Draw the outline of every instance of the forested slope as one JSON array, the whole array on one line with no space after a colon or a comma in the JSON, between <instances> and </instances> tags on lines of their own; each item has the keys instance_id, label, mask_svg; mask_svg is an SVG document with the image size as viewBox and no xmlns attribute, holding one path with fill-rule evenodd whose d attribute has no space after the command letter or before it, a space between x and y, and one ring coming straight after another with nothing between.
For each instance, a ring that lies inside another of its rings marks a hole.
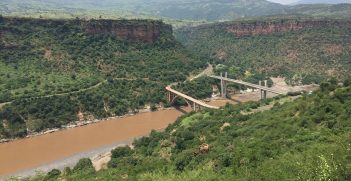
<instances>
[{"instance_id":1,"label":"forested slope","mask_svg":"<svg viewBox=\"0 0 351 181\"><path fill-rule=\"evenodd\" d=\"M83 159L72 169L66 168L62 174L56 169L46 175L40 176L33 180L109 180L117 179L134 180L351 180L351 174L351 90L351 80L344 83L345 87L338 87L335 79L329 82L323 83L320 90L312 94L305 94L294 100L286 98L269 101L274 105L269 111L248 114L259 106L265 106L265 102L257 103L252 102L233 106L228 105L221 110L208 110L184 116L171 125L163 132L152 132L149 137L142 138L134 142L134 150L128 147L118 148L112 151L112 159L108 164L108 169L95 172L90 160Z\"/></svg>"},{"instance_id":2,"label":"forested slope","mask_svg":"<svg viewBox=\"0 0 351 181\"><path fill-rule=\"evenodd\" d=\"M59 127L72 121L105 117L113 115L122 115L130 111L135 111L149 104L157 104L161 102L165 102L164 87L170 83L185 80L189 73L207 65L191 55L184 47L174 40L172 33L172 27L159 21L139 20L92 20L88 21L80 20L57 20L6 18L0 17L0 103L11 101L13 103L3 107L0 112L0 123L3 128L0 132L0 139L11 137L24 136L30 132L42 130L48 128Z\"/></svg>"},{"instance_id":3,"label":"forested slope","mask_svg":"<svg viewBox=\"0 0 351 181\"><path fill-rule=\"evenodd\" d=\"M281 76L287 78L288 83L293 84L300 84L319 83L329 77L336 77L340 80L344 79L349 73L351 69L350 55L351 45L351 22L347 20L313 19L281 19L277 19L255 20L228 22L203 25L197 27L180 29L176 33L176 37L182 42L191 50L201 55L203 59L208 59L218 64L223 64L217 67L217 71L228 71L229 75L239 78L246 78L252 76L252 74L261 74L271 76Z\"/></svg>"}]
</instances>

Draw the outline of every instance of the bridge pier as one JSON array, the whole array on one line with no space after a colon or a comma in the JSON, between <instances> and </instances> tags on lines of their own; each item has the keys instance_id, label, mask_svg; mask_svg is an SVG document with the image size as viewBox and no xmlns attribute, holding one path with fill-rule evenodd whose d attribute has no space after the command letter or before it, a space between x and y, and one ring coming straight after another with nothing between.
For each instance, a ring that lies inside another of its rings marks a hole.
<instances>
[{"instance_id":1,"label":"bridge pier","mask_svg":"<svg viewBox=\"0 0 351 181\"><path fill-rule=\"evenodd\" d=\"M221 79L221 96L222 98L226 98L227 94L227 85L225 84L227 84L225 80ZM227 78L228 76L227 72L225 72L224 78ZM223 77L223 73L221 71L220 76Z\"/></svg>"},{"instance_id":2,"label":"bridge pier","mask_svg":"<svg viewBox=\"0 0 351 181\"><path fill-rule=\"evenodd\" d=\"M267 99L267 92L268 91L264 90L264 99ZM264 84L266 84L264 86L268 88L268 81L266 80L264 80Z\"/></svg>"},{"instance_id":3,"label":"bridge pier","mask_svg":"<svg viewBox=\"0 0 351 181\"><path fill-rule=\"evenodd\" d=\"M171 92L168 92L168 101L171 103L173 103L175 96L176 95Z\"/></svg>"},{"instance_id":4,"label":"bridge pier","mask_svg":"<svg viewBox=\"0 0 351 181\"><path fill-rule=\"evenodd\" d=\"M192 108L194 112L196 112L201 110L201 106L197 104L194 102Z\"/></svg>"},{"instance_id":5,"label":"bridge pier","mask_svg":"<svg viewBox=\"0 0 351 181\"><path fill-rule=\"evenodd\" d=\"M260 89L260 95L261 99L266 99L267 97L267 91L265 90ZM264 80L264 84L262 81L259 81L259 85L261 86L268 87L267 80Z\"/></svg>"}]
</instances>

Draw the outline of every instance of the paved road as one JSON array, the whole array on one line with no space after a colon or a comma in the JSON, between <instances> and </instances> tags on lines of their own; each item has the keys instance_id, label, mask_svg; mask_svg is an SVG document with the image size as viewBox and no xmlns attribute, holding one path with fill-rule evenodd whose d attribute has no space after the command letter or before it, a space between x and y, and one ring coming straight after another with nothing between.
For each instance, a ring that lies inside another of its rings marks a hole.
<instances>
[{"instance_id":1,"label":"paved road","mask_svg":"<svg viewBox=\"0 0 351 181\"><path fill-rule=\"evenodd\" d=\"M167 86L166 89L167 90L181 97L185 98L185 99L197 104L198 105L199 105L206 108L213 109L218 109L220 108L216 106L212 106L205 103L201 101L189 96L182 93L171 88L171 86Z\"/></svg>"}]
</instances>

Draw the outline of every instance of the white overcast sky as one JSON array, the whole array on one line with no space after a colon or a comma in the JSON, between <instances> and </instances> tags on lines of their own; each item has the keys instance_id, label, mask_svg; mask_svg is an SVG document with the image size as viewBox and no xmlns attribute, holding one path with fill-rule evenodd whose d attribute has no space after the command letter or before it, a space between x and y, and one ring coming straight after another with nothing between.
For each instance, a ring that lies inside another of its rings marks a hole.
<instances>
[{"instance_id":1,"label":"white overcast sky","mask_svg":"<svg viewBox=\"0 0 351 181\"><path fill-rule=\"evenodd\" d=\"M297 0L267 0L270 1L283 4L288 4L293 3L299 1Z\"/></svg>"}]
</instances>

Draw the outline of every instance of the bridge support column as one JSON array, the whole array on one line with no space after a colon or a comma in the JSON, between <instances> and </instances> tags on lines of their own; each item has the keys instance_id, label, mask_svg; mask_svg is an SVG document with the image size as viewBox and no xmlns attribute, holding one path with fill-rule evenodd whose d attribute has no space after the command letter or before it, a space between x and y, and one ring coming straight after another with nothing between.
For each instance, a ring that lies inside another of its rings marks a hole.
<instances>
[{"instance_id":1,"label":"bridge support column","mask_svg":"<svg viewBox=\"0 0 351 181\"><path fill-rule=\"evenodd\" d=\"M266 99L267 97L267 91L265 90L260 89L260 95L261 99ZM259 85L261 86L268 87L267 80L264 80L264 84L262 81L259 81Z\"/></svg>"},{"instance_id":2,"label":"bridge support column","mask_svg":"<svg viewBox=\"0 0 351 181\"><path fill-rule=\"evenodd\" d=\"M263 96L265 100L267 97L267 91L264 91L263 95L264 94ZM267 87L268 87L268 81L266 80L264 80L264 86Z\"/></svg>"},{"instance_id":3,"label":"bridge support column","mask_svg":"<svg viewBox=\"0 0 351 181\"><path fill-rule=\"evenodd\" d=\"M192 107L194 112L197 112L198 110L198 105L194 102L193 101L193 106Z\"/></svg>"},{"instance_id":4,"label":"bridge support column","mask_svg":"<svg viewBox=\"0 0 351 181\"><path fill-rule=\"evenodd\" d=\"M261 97L261 99L267 99L267 91L265 90L260 89ZM268 87L267 80L264 80L264 82L260 81L257 83L261 86Z\"/></svg>"},{"instance_id":5,"label":"bridge support column","mask_svg":"<svg viewBox=\"0 0 351 181\"><path fill-rule=\"evenodd\" d=\"M173 102L176 95L174 93L170 92L168 92L168 99L169 103L172 103Z\"/></svg>"},{"instance_id":6,"label":"bridge support column","mask_svg":"<svg viewBox=\"0 0 351 181\"><path fill-rule=\"evenodd\" d=\"M260 93L260 99L263 99L263 94L262 89L259 89ZM259 81L259 86L262 86L262 81Z\"/></svg>"},{"instance_id":7,"label":"bridge support column","mask_svg":"<svg viewBox=\"0 0 351 181\"><path fill-rule=\"evenodd\" d=\"M222 98L226 98L227 92L227 90L226 81L222 79L223 77L223 73L220 74L221 78L221 96ZM224 77L225 78L229 77L228 76L226 71Z\"/></svg>"},{"instance_id":8,"label":"bridge support column","mask_svg":"<svg viewBox=\"0 0 351 181\"><path fill-rule=\"evenodd\" d=\"M228 82L224 81L224 96L222 97L226 98L227 96L227 83ZM225 72L225 78L228 78L228 74L229 73Z\"/></svg>"},{"instance_id":9,"label":"bridge support column","mask_svg":"<svg viewBox=\"0 0 351 181\"><path fill-rule=\"evenodd\" d=\"M172 98L172 93L170 92L168 92L168 102L170 102L171 104Z\"/></svg>"},{"instance_id":10,"label":"bridge support column","mask_svg":"<svg viewBox=\"0 0 351 181\"><path fill-rule=\"evenodd\" d=\"M220 78L221 84L221 97L223 97L224 93L224 89L223 91L224 85L223 84L224 82L222 78L223 77L223 73L221 71L220 75L221 79Z\"/></svg>"}]
</instances>

